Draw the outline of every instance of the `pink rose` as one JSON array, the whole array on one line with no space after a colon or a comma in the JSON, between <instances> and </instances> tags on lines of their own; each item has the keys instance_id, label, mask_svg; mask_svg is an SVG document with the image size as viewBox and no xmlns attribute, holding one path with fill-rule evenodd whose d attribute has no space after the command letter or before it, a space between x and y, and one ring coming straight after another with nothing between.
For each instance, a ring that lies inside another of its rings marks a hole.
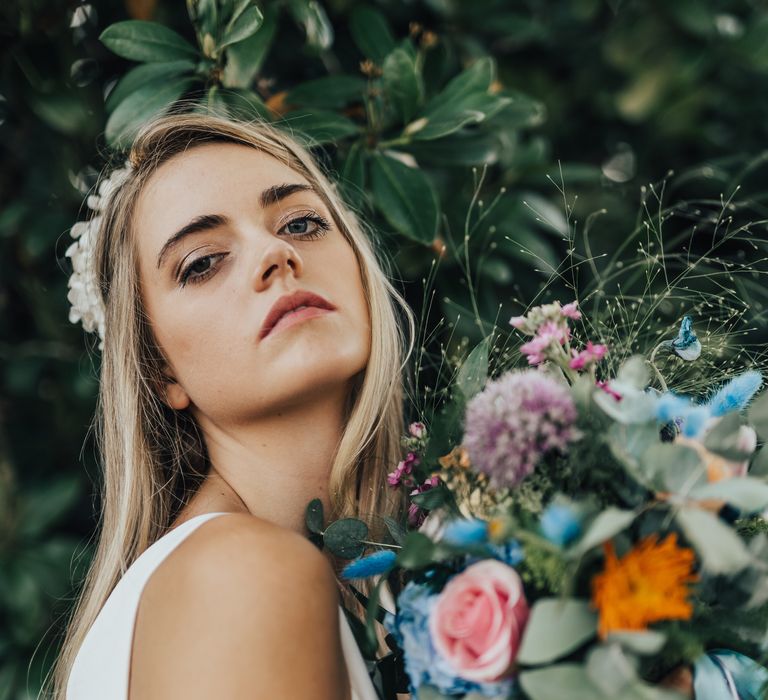
<instances>
[{"instance_id":1,"label":"pink rose","mask_svg":"<svg viewBox=\"0 0 768 700\"><path fill-rule=\"evenodd\" d=\"M509 673L516 658L523 631L529 615L529 608L524 595L522 580L514 569L498 560L488 559L471 565L448 581L429 616L429 629L434 646L461 678L477 682L488 682L498 680Z\"/></svg>"}]
</instances>

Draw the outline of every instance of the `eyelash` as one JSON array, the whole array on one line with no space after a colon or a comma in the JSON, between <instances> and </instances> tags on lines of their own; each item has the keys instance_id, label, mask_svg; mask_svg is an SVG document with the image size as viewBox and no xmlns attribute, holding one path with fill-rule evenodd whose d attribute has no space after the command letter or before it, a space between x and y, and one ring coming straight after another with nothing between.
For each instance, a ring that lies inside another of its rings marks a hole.
<instances>
[{"instance_id":1,"label":"eyelash","mask_svg":"<svg viewBox=\"0 0 768 700\"><path fill-rule=\"evenodd\" d=\"M216 267L210 267L203 272L197 275L191 275L192 269L199 262L206 259L223 258L227 253L220 253L202 256L191 262L183 271L179 277L180 286L184 286L188 283L196 284L205 280L215 271ZM315 231L306 233L294 234L292 236L305 240L312 240L322 238L330 228L329 222L321 216L317 215L307 215L294 218L284 224L282 228L301 221L312 221L319 227Z\"/></svg>"}]
</instances>

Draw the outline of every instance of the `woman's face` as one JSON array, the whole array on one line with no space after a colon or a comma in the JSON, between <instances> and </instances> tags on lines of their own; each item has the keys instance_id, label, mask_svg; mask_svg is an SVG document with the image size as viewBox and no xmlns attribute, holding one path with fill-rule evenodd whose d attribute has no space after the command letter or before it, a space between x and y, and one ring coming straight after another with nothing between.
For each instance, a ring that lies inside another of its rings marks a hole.
<instances>
[{"instance_id":1,"label":"woman's face","mask_svg":"<svg viewBox=\"0 0 768 700\"><path fill-rule=\"evenodd\" d=\"M143 302L155 336L169 362L166 400L177 410L189 405L212 420L229 424L245 424L262 415L304 406L309 401L330 397L333 388L346 395L348 380L368 364L371 336L370 321L359 266L352 248L334 222L328 209L315 191L283 185L310 186L305 178L267 153L243 145L215 143L196 146L164 163L148 180L137 203L134 221ZM261 327L278 297L303 289L321 296L335 306L335 310L276 328L260 339Z\"/></svg>"}]
</instances>

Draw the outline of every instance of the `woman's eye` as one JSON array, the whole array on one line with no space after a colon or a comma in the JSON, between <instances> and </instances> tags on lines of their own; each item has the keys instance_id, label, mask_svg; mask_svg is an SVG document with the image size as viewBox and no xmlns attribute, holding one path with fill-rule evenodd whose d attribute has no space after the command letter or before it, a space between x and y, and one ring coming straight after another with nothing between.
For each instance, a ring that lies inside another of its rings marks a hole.
<instances>
[{"instance_id":1,"label":"woman's eye","mask_svg":"<svg viewBox=\"0 0 768 700\"><path fill-rule=\"evenodd\" d=\"M304 215L293 219L283 225L281 230L290 229L288 234L303 239L315 239L323 237L331 227L326 219L318 215ZM204 280L215 272L217 266L212 264L213 261L225 257L228 253L220 253L203 256L195 260L186 267L180 276L179 282L182 287L189 282L198 283ZM313 230L307 231L307 222L312 222L315 226ZM295 230L297 226L300 230Z\"/></svg>"}]
</instances>

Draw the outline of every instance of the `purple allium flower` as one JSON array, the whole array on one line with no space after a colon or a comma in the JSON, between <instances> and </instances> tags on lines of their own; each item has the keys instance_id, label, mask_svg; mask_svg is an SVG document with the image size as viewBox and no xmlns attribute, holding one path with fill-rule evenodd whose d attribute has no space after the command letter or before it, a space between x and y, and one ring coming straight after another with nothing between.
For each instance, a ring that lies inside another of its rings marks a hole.
<instances>
[{"instance_id":1,"label":"purple allium flower","mask_svg":"<svg viewBox=\"0 0 768 700\"><path fill-rule=\"evenodd\" d=\"M537 370L507 372L498 379L488 382L485 388L468 402L466 413L463 444L474 468L488 476L492 487L513 487L531 473L539 460L551 450L565 450L568 444L579 437L579 431L574 427L577 411L568 388Z\"/></svg>"}]
</instances>

